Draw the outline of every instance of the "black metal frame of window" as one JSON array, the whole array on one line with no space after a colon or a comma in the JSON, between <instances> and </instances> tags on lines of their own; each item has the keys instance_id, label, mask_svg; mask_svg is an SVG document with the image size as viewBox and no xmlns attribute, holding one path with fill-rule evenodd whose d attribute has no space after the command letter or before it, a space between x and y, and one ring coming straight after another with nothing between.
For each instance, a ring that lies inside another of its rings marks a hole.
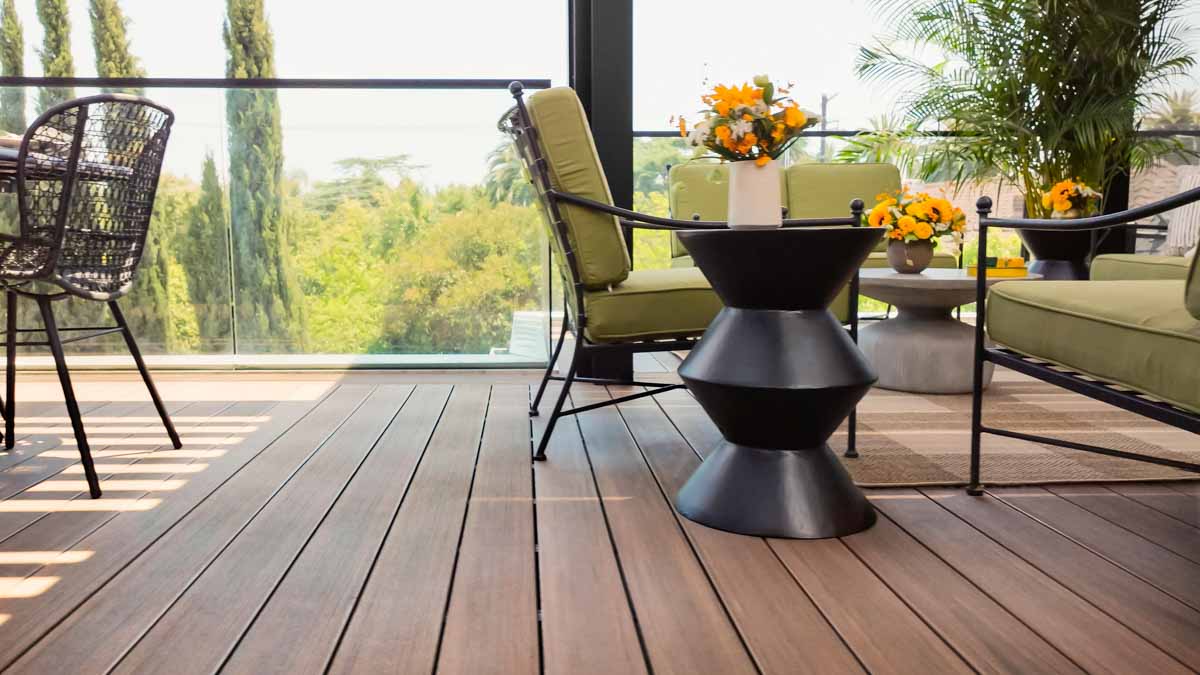
<instances>
[{"instance_id":1,"label":"black metal frame of window","mask_svg":"<svg viewBox=\"0 0 1200 675\"><path fill-rule=\"evenodd\" d=\"M981 454L981 437L984 433L1161 465L1192 472L1200 473L1200 464L1134 453L1061 439L1001 429L984 425L982 417L983 372L985 362L990 362L1120 408L1193 433L1200 433L1200 415L1131 392L1126 388L1032 358L1010 349L987 346L985 338L987 281L987 265L979 265L977 274L974 373L972 397L972 417L969 494L983 494L980 476ZM1173 196L1150 205L1101 216L1070 220L1025 219L995 219L989 217L993 204L990 197L981 197L976 204L979 218L979 260L987 257L987 232L990 227L1054 231L1093 231L1126 227L1130 224L1200 200L1200 187Z\"/></svg>"}]
</instances>

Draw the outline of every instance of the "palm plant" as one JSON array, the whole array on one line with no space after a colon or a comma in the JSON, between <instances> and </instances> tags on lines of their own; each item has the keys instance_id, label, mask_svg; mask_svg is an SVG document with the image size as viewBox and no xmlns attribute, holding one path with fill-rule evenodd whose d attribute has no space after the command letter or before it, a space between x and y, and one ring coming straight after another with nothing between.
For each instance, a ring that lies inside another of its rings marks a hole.
<instances>
[{"instance_id":1,"label":"palm plant","mask_svg":"<svg viewBox=\"0 0 1200 675\"><path fill-rule=\"evenodd\" d=\"M899 100L904 127L857 137L844 159L897 150L891 157L910 173L924 179L949 178L957 184L999 177L1021 188L1030 215L1041 213L1040 191L1064 177L1078 177L1093 185L1108 187L1117 176L1181 148L1173 139L1139 137L1137 120L1164 96L1165 85L1193 65L1192 53L1184 39L1187 29L1178 18L1184 0L875 0L892 31L861 50L856 65L859 76L869 81L891 83L903 92ZM954 132L923 142L912 142L932 127ZM923 56L935 52L941 60L932 64Z\"/></svg>"},{"instance_id":2,"label":"palm plant","mask_svg":"<svg viewBox=\"0 0 1200 675\"><path fill-rule=\"evenodd\" d=\"M1160 103L1152 109L1145 119L1146 126L1155 129L1174 130L1195 129L1200 122L1200 112L1197 112L1196 91L1186 90L1167 94Z\"/></svg>"},{"instance_id":3,"label":"palm plant","mask_svg":"<svg viewBox=\"0 0 1200 675\"><path fill-rule=\"evenodd\" d=\"M521 206L531 205L533 198L533 190L514 145L506 139L496 146L489 154L487 160L487 173L484 180L484 192L493 204L506 202Z\"/></svg>"}]
</instances>

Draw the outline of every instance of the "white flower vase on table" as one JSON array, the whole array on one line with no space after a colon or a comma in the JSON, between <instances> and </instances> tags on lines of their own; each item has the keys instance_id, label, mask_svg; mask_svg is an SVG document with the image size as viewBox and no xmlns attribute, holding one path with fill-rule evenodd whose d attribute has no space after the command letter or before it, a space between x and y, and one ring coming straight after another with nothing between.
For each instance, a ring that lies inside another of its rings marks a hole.
<instances>
[{"instance_id":1,"label":"white flower vase on table","mask_svg":"<svg viewBox=\"0 0 1200 675\"><path fill-rule=\"evenodd\" d=\"M761 165L752 161L731 162L729 176L728 221L730 229L775 229L782 226L780 162L771 160Z\"/></svg>"},{"instance_id":2,"label":"white flower vase on table","mask_svg":"<svg viewBox=\"0 0 1200 675\"><path fill-rule=\"evenodd\" d=\"M730 164L727 220L731 230L774 229L782 227L781 186L781 157L804 130L820 121L818 115L803 110L789 96L788 88L775 86L766 75L759 75L751 83L729 86L718 84L700 98L705 106L692 126L682 117L677 119L680 133L696 151L697 156L714 156Z\"/></svg>"}]
</instances>

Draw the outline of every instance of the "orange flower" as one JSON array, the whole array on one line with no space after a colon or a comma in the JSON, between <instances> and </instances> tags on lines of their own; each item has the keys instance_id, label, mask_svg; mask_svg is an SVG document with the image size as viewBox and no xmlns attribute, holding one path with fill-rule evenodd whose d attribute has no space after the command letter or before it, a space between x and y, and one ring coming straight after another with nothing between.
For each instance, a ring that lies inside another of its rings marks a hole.
<instances>
[{"instance_id":1,"label":"orange flower","mask_svg":"<svg viewBox=\"0 0 1200 675\"><path fill-rule=\"evenodd\" d=\"M776 122L770 135L775 142L780 142L784 140L786 127L786 124L780 122Z\"/></svg>"},{"instance_id":2,"label":"orange flower","mask_svg":"<svg viewBox=\"0 0 1200 675\"><path fill-rule=\"evenodd\" d=\"M906 235L913 232L917 224L917 220L910 215L904 215L899 218L897 222L897 228L901 233Z\"/></svg>"},{"instance_id":3,"label":"orange flower","mask_svg":"<svg viewBox=\"0 0 1200 675\"><path fill-rule=\"evenodd\" d=\"M728 126L720 125L714 128L714 133L717 139L723 142L730 139L732 133Z\"/></svg>"},{"instance_id":4,"label":"orange flower","mask_svg":"<svg viewBox=\"0 0 1200 675\"><path fill-rule=\"evenodd\" d=\"M803 127L807 122L807 118L795 103L784 109L784 122L789 127Z\"/></svg>"},{"instance_id":5,"label":"orange flower","mask_svg":"<svg viewBox=\"0 0 1200 675\"><path fill-rule=\"evenodd\" d=\"M932 227L928 222L920 221L914 226L913 233L920 239L928 239L932 238L934 231Z\"/></svg>"},{"instance_id":6,"label":"orange flower","mask_svg":"<svg viewBox=\"0 0 1200 675\"><path fill-rule=\"evenodd\" d=\"M891 224L894 219L887 204L879 204L871 210L868 216L868 224L872 227L882 227L880 226Z\"/></svg>"},{"instance_id":7,"label":"orange flower","mask_svg":"<svg viewBox=\"0 0 1200 675\"><path fill-rule=\"evenodd\" d=\"M685 118L681 117L680 116L678 126L681 138L687 136L686 122Z\"/></svg>"},{"instance_id":8,"label":"orange flower","mask_svg":"<svg viewBox=\"0 0 1200 675\"><path fill-rule=\"evenodd\" d=\"M765 165L771 161L771 157L765 154L761 154L755 161L755 164L760 167Z\"/></svg>"}]
</instances>

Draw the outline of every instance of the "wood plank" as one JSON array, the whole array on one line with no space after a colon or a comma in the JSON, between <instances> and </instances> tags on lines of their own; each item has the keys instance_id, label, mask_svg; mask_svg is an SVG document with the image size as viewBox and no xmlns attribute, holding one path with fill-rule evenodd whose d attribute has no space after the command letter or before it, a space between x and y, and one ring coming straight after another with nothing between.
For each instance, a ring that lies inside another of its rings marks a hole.
<instances>
[{"instance_id":1,"label":"wood plank","mask_svg":"<svg viewBox=\"0 0 1200 675\"><path fill-rule=\"evenodd\" d=\"M72 549L92 551L91 557L72 568L72 573L36 597L26 600L0 632L0 668L25 653L24 661L13 669L37 672L42 658L52 665L60 659L97 666L89 657L89 645L121 632L122 617L137 610L133 603L140 594L175 589L170 567L175 564L194 564L193 557L218 549L247 521L292 472L314 452L314 448L345 420L370 391L370 387L339 387L313 409L313 402L283 403L273 408L268 422L194 476L182 488L149 510L123 512L80 542ZM93 596L137 559L163 575L146 574L132 597ZM72 635L72 626L84 616L89 621L108 614L115 618L80 642L60 642L53 637L34 645L53 628L58 635ZM134 637L128 636L119 646L128 646ZM87 609L76 612L86 601Z\"/></svg>"},{"instance_id":2,"label":"wood plank","mask_svg":"<svg viewBox=\"0 0 1200 675\"><path fill-rule=\"evenodd\" d=\"M1011 551L1110 615L1141 636L1195 669L1200 669L1200 613L1183 603L997 499L978 499L955 489L930 489L923 492Z\"/></svg>"},{"instance_id":3,"label":"wood plank","mask_svg":"<svg viewBox=\"0 0 1200 675\"><path fill-rule=\"evenodd\" d=\"M1103 486L1072 485L1068 486L1046 486L1049 491L1105 519L1141 536L1194 562L1200 563L1200 528L1193 527L1146 505L1112 491Z\"/></svg>"},{"instance_id":4,"label":"wood plank","mask_svg":"<svg viewBox=\"0 0 1200 675\"><path fill-rule=\"evenodd\" d=\"M558 425L547 449L548 461L534 463L536 497L539 577L541 599L544 672L588 675L646 672L645 660L601 505L576 421L568 417ZM533 441L540 439L548 416L533 417ZM545 393L552 400L559 390L556 385Z\"/></svg>"},{"instance_id":5,"label":"wood plank","mask_svg":"<svg viewBox=\"0 0 1200 675\"><path fill-rule=\"evenodd\" d=\"M1168 487L1158 484L1130 483L1111 483L1105 485L1116 492L1146 505L1194 527L1200 527L1200 495L1190 495L1182 494Z\"/></svg>"},{"instance_id":6,"label":"wood plank","mask_svg":"<svg viewBox=\"0 0 1200 675\"><path fill-rule=\"evenodd\" d=\"M751 672L756 668L676 519L674 513L613 406L577 415L577 417L605 508L618 555L652 669L655 673ZM572 400L576 405L589 403L608 396L604 389L582 386L573 389Z\"/></svg>"},{"instance_id":7,"label":"wood plank","mask_svg":"<svg viewBox=\"0 0 1200 675\"><path fill-rule=\"evenodd\" d=\"M1161 484L1175 491L1188 495L1200 495L1200 481L1175 481L1171 482L1165 482Z\"/></svg>"},{"instance_id":8,"label":"wood plank","mask_svg":"<svg viewBox=\"0 0 1200 675\"><path fill-rule=\"evenodd\" d=\"M1078 596L921 493L909 489L871 492L872 503L898 525L971 581L1086 671L1098 673L1120 673L1141 672L1174 673L1188 672L1184 666L1093 605Z\"/></svg>"},{"instance_id":9,"label":"wood plank","mask_svg":"<svg viewBox=\"0 0 1200 675\"><path fill-rule=\"evenodd\" d=\"M780 540L770 541L772 548L855 652L871 673L902 673L923 672L970 673L970 667L932 630L838 540Z\"/></svg>"},{"instance_id":10,"label":"wood plank","mask_svg":"<svg viewBox=\"0 0 1200 675\"><path fill-rule=\"evenodd\" d=\"M328 670L332 673L432 672L452 575L488 403L489 388L476 385L456 386L391 528Z\"/></svg>"},{"instance_id":11,"label":"wood plank","mask_svg":"<svg viewBox=\"0 0 1200 675\"><path fill-rule=\"evenodd\" d=\"M407 487L449 397L449 385L421 385L408 399L352 482L307 545L223 667L222 673L297 673L320 672L331 657Z\"/></svg>"},{"instance_id":12,"label":"wood plank","mask_svg":"<svg viewBox=\"0 0 1200 675\"><path fill-rule=\"evenodd\" d=\"M528 387L510 385L493 387L451 591L437 668L438 673L535 672L539 670L538 605L537 589Z\"/></svg>"},{"instance_id":13,"label":"wood plank","mask_svg":"<svg viewBox=\"0 0 1200 675\"><path fill-rule=\"evenodd\" d=\"M680 517L679 521L694 546L759 667L765 672L861 672L862 668L850 650L763 539L738 535L709 528ZM673 497L700 464L700 459L652 398L620 405L620 412L665 493ZM613 394L628 393L614 388ZM684 392L671 392L685 397Z\"/></svg>"},{"instance_id":14,"label":"wood plank","mask_svg":"<svg viewBox=\"0 0 1200 675\"><path fill-rule=\"evenodd\" d=\"M287 482L236 536L200 571L178 560L170 567L178 585L160 598L142 591L137 615L125 614L126 631L133 627L146 631L119 661L113 673L152 673L170 661L175 675L210 673L217 669L257 614L336 501L347 492L356 492L372 477L360 472L376 443L413 389L410 385L385 385L379 387ZM142 571L137 564L105 587L103 594L134 592L141 585ZM119 654L123 646L115 638L106 642L106 650L88 657L107 663L110 654ZM204 559L193 553L191 560ZM77 628L87 630L84 621ZM157 567L161 561L147 563Z\"/></svg>"},{"instance_id":15,"label":"wood plank","mask_svg":"<svg viewBox=\"0 0 1200 675\"><path fill-rule=\"evenodd\" d=\"M1142 537L1112 523L1046 490L1039 488L1007 488L989 490L993 495L1045 523L1049 526L1108 559L1195 609L1200 609L1200 565L1176 554ZM1196 533L1196 544L1200 544L1200 533Z\"/></svg>"},{"instance_id":16,"label":"wood plank","mask_svg":"<svg viewBox=\"0 0 1200 675\"><path fill-rule=\"evenodd\" d=\"M881 516L870 530L843 538L843 542L877 575L959 653L977 671L983 673L1081 673L1081 669L955 570L917 542L885 516Z\"/></svg>"}]
</instances>

